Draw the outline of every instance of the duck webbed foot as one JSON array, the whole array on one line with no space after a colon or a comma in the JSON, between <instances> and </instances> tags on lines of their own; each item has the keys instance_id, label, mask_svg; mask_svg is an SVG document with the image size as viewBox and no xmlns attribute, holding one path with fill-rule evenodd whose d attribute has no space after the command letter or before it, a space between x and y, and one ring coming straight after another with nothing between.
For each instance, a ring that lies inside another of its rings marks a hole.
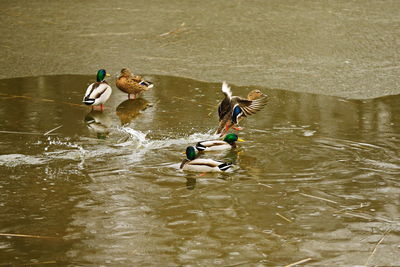
<instances>
[{"instance_id":1,"label":"duck webbed foot","mask_svg":"<svg viewBox=\"0 0 400 267\"><path fill-rule=\"evenodd\" d=\"M232 126L232 130L233 129L237 131L240 131L244 129L243 127L237 126Z\"/></svg>"}]
</instances>

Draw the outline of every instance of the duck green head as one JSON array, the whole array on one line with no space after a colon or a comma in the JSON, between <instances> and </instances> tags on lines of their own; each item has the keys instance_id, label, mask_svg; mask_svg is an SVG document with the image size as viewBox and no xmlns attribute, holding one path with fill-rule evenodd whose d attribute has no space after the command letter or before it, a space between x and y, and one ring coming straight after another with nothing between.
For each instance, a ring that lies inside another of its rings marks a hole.
<instances>
[{"instance_id":1,"label":"duck green head","mask_svg":"<svg viewBox=\"0 0 400 267\"><path fill-rule=\"evenodd\" d=\"M196 157L196 149L192 146L188 146L186 149L186 156L188 160L194 160Z\"/></svg>"},{"instance_id":2,"label":"duck green head","mask_svg":"<svg viewBox=\"0 0 400 267\"><path fill-rule=\"evenodd\" d=\"M242 142L245 140L238 138L238 136L237 135L233 133L230 133L226 135L224 139L224 141L230 144L234 144L237 141Z\"/></svg>"},{"instance_id":3,"label":"duck green head","mask_svg":"<svg viewBox=\"0 0 400 267\"><path fill-rule=\"evenodd\" d=\"M99 69L101 70L98 70L96 78L97 82L100 82L104 81L105 77L110 75L105 72L107 71L103 69Z\"/></svg>"}]
</instances>

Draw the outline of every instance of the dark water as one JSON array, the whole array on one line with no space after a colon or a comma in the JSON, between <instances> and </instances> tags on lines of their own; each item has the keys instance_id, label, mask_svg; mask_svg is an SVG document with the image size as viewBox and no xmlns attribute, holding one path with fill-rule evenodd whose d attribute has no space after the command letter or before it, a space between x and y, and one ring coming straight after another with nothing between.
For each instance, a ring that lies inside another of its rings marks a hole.
<instances>
[{"instance_id":1,"label":"dark water","mask_svg":"<svg viewBox=\"0 0 400 267\"><path fill-rule=\"evenodd\" d=\"M400 177L400 113L399 96L361 101L356 101L310 94L300 94L260 87L272 99L263 111L245 120L240 136L247 141L236 150L220 154L208 154L213 158L234 161L238 167L231 173L201 175L181 172L178 168L185 147L200 140L211 138L217 124L216 107L221 96L220 85L166 76L148 76L157 86L137 100L130 100L115 88L104 112L94 112L80 103L87 85L93 77L71 75L0 80L0 211L0 233L32 235L37 237L0 236L0 266L39 264L47 265L140 266L158 265L179 266L283 266L308 258L306 266L400 266L400 212L399 207ZM245 96L251 88L233 86L234 93ZM63 126L48 134L43 134L59 126Z\"/></svg>"}]
</instances>

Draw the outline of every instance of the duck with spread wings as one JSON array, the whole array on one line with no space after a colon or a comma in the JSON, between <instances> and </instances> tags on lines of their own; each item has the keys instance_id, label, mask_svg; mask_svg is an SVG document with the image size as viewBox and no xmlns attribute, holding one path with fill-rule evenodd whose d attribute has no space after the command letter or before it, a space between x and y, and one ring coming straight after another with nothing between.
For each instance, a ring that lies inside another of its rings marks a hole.
<instances>
[{"instance_id":1,"label":"duck with spread wings","mask_svg":"<svg viewBox=\"0 0 400 267\"><path fill-rule=\"evenodd\" d=\"M242 128L238 126L239 122L245 117L252 115L261 110L266 104L268 97L259 90L253 90L248 94L247 98L243 98L236 96L232 96L232 92L229 86L226 82L223 82L222 87L222 92L224 93L225 97L221 102L218 108L219 120L219 126L215 134L220 134L220 136L224 136L229 130L231 128L238 130L241 130Z\"/></svg>"}]
</instances>

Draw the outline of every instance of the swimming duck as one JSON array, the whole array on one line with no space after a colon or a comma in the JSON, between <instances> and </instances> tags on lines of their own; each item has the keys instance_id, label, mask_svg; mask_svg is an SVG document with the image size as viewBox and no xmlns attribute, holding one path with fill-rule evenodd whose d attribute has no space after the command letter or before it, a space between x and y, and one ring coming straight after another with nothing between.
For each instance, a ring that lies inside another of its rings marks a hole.
<instances>
[{"instance_id":1,"label":"swimming duck","mask_svg":"<svg viewBox=\"0 0 400 267\"><path fill-rule=\"evenodd\" d=\"M183 160L179 168L185 171L200 172L223 172L234 166L230 163L229 163L217 161L210 159L196 158L196 151L195 147L191 146L190 146L186 148L186 156L187 158Z\"/></svg>"},{"instance_id":2,"label":"swimming duck","mask_svg":"<svg viewBox=\"0 0 400 267\"><path fill-rule=\"evenodd\" d=\"M89 85L86 91L85 95L83 99L84 104L92 106L92 109L95 109L96 106L100 106L101 111L104 107L103 105L109 98L110 97L112 92L112 88L110 86L105 80L106 75L107 76L111 76L103 69L101 69L97 71L96 82Z\"/></svg>"},{"instance_id":3,"label":"swimming duck","mask_svg":"<svg viewBox=\"0 0 400 267\"><path fill-rule=\"evenodd\" d=\"M147 81L145 81L142 77L137 75L133 75L131 71L127 68L123 68L117 80L116 81L116 86L122 91L128 94L128 98L131 99L135 99L138 95L144 91L146 91L154 86L151 82Z\"/></svg>"},{"instance_id":4,"label":"swimming duck","mask_svg":"<svg viewBox=\"0 0 400 267\"><path fill-rule=\"evenodd\" d=\"M232 92L229 86L226 82L223 82L222 87L222 92L224 93L225 97L221 102L218 108L219 120L219 126L216 133L223 137L226 133L231 127L237 130L241 130L241 127L235 127L243 118L256 113L264 107L267 101L268 97L258 90L253 90L248 94L247 99L236 96L232 96Z\"/></svg>"},{"instance_id":5,"label":"swimming duck","mask_svg":"<svg viewBox=\"0 0 400 267\"><path fill-rule=\"evenodd\" d=\"M236 147L236 141L242 142L245 140L240 139L237 135L237 134L232 133L228 133L223 140L218 140L202 141L197 143L196 145L196 149L201 152L204 151L218 151L231 149Z\"/></svg>"}]
</instances>

